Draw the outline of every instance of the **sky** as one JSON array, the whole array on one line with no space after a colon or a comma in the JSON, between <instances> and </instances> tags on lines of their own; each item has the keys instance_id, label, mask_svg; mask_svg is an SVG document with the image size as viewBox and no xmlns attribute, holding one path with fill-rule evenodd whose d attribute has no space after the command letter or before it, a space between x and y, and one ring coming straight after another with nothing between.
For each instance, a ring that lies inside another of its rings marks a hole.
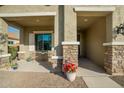
<instances>
[{"instance_id":1,"label":"sky","mask_svg":"<svg viewBox=\"0 0 124 93\"><path fill-rule=\"evenodd\" d=\"M11 26L8 27L8 32L14 33L19 39L19 34L20 30L15 28Z\"/></svg>"}]
</instances>

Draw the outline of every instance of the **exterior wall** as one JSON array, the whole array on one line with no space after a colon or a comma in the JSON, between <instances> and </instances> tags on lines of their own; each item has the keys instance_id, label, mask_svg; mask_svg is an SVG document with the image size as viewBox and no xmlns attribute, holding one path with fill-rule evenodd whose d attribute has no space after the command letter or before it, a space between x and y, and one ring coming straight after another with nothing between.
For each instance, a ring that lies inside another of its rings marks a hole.
<instances>
[{"instance_id":1,"label":"exterior wall","mask_svg":"<svg viewBox=\"0 0 124 93\"><path fill-rule=\"evenodd\" d=\"M104 48L103 44L106 40L106 18L104 17L96 21L92 26L87 29L89 30L86 30L86 39L85 43L86 47L85 45L86 49L86 58L87 56L90 60L103 67L104 65L104 58L105 46Z\"/></svg>"},{"instance_id":2,"label":"exterior wall","mask_svg":"<svg viewBox=\"0 0 124 93\"><path fill-rule=\"evenodd\" d=\"M35 48L35 42L34 44L35 40L34 36L35 38L34 34L35 35L34 33L33 35L33 31L44 31L42 32L47 31L53 31L54 34L53 27L24 27L23 30L23 48L21 48L21 51L25 51L25 56L26 54L25 58L27 58L31 55L29 54L32 54L32 51L34 56ZM32 34L33 36L29 36ZM54 35L53 34L53 36L54 36Z\"/></svg>"},{"instance_id":3,"label":"exterior wall","mask_svg":"<svg viewBox=\"0 0 124 93\"><path fill-rule=\"evenodd\" d=\"M8 28L8 24L1 18L0 19L0 33L7 33ZM5 54L8 53L8 47L7 46L8 42L6 42L3 46L2 44L2 49L3 49Z\"/></svg>"},{"instance_id":4,"label":"exterior wall","mask_svg":"<svg viewBox=\"0 0 124 93\"><path fill-rule=\"evenodd\" d=\"M106 42L112 42L112 23L113 25L112 20L112 13L106 16Z\"/></svg>"},{"instance_id":5,"label":"exterior wall","mask_svg":"<svg viewBox=\"0 0 124 93\"><path fill-rule=\"evenodd\" d=\"M73 8L75 7L72 6L64 6L64 20L65 18L64 23L64 41L70 41L68 42L73 41L77 41L77 17L76 12L74 12Z\"/></svg>"},{"instance_id":6,"label":"exterior wall","mask_svg":"<svg viewBox=\"0 0 124 93\"><path fill-rule=\"evenodd\" d=\"M51 6L43 5L2 5L4 6L0 6L0 13L23 13L32 12L30 13L37 12L56 12L58 10L58 6L56 5L49 5Z\"/></svg>"},{"instance_id":7,"label":"exterior wall","mask_svg":"<svg viewBox=\"0 0 124 93\"><path fill-rule=\"evenodd\" d=\"M53 31L54 33L53 28L49 27L45 28L47 27L24 27L24 41L23 41L25 46L25 50L23 51L29 51L29 34L33 33L33 31Z\"/></svg>"},{"instance_id":8,"label":"exterior wall","mask_svg":"<svg viewBox=\"0 0 124 93\"><path fill-rule=\"evenodd\" d=\"M116 10L113 12L112 21L112 26L113 30L116 26L118 26L122 23L124 23L124 6L116 6ZM113 42L117 42L115 41L119 42L123 42L124 38L124 36L122 35L117 35L115 38L113 33Z\"/></svg>"},{"instance_id":9,"label":"exterior wall","mask_svg":"<svg viewBox=\"0 0 124 93\"><path fill-rule=\"evenodd\" d=\"M124 68L123 53L124 46L123 44L117 45L116 44L114 45L111 44L111 45L106 46L105 59L105 67L106 71L110 74L117 75L115 74L119 75L123 75L124 73ZM122 23L124 23L124 6L116 6L116 10L113 12L112 17L112 29L113 29L117 26L118 26ZM120 34L118 35L114 35L116 34L112 33L112 42L119 42L123 43L124 41L124 36Z\"/></svg>"}]
</instances>

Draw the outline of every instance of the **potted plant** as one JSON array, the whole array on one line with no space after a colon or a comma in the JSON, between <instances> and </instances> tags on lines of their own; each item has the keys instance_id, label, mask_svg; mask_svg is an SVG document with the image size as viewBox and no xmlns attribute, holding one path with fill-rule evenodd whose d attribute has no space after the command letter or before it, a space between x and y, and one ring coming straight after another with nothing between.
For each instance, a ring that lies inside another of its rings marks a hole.
<instances>
[{"instance_id":1,"label":"potted plant","mask_svg":"<svg viewBox=\"0 0 124 93\"><path fill-rule=\"evenodd\" d=\"M14 70L18 68L18 64L16 63L12 63L11 66L11 68L15 69Z\"/></svg>"},{"instance_id":2,"label":"potted plant","mask_svg":"<svg viewBox=\"0 0 124 93\"><path fill-rule=\"evenodd\" d=\"M73 81L74 81L76 77L77 65L73 63L66 63L63 65L63 69L65 73L68 80L72 82Z\"/></svg>"}]
</instances>

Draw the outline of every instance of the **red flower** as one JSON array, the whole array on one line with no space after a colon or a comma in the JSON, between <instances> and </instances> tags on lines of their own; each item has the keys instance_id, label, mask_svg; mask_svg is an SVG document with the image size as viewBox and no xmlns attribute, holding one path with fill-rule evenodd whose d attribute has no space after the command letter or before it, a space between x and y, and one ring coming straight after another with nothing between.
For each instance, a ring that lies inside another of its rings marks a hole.
<instances>
[{"instance_id":1,"label":"red flower","mask_svg":"<svg viewBox=\"0 0 124 93\"><path fill-rule=\"evenodd\" d=\"M72 63L66 63L65 65L64 63L63 69L64 67L64 72L75 72L77 68L76 64Z\"/></svg>"}]
</instances>

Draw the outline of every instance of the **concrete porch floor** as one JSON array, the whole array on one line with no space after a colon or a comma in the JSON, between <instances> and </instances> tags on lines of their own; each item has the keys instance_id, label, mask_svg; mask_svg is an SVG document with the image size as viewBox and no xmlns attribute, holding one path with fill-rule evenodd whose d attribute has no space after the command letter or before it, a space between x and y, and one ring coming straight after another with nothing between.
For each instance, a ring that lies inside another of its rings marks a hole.
<instances>
[{"instance_id":1,"label":"concrete porch floor","mask_svg":"<svg viewBox=\"0 0 124 93\"><path fill-rule=\"evenodd\" d=\"M105 74L107 73L103 70L105 69L103 69L92 62L90 60L86 59L80 59L79 62L79 64L77 76L82 76L85 82L89 88L121 88L121 86L111 79L108 77L111 75Z\"/></svg>"},{"instance_id":2,"label":"concrete porch floor","mask_svg":"<svg viewBox=\"0 0 124 93\"><path fill-rule=\"evenodd\" d=\"M44 65L42 65L36 61L28 62L24 60L22 60L18 62L19 68L15 71L20 72L50 72L50 69L47 65L47 69L45 65L44 67L45 64L45 61L41 63L44 63Z\"/></svg>"},{"instance_id":3,"label":"concrete porch floor","mask_svg":"<svg viewBox=\"0 0 124 93\"><path fill-rule=\"evenodd\" d=\"M10 69L9 71L15 71L15 72L44 72L44 73L49 73L51 68L48 66L45 61L44 62L42 62L42 64L34 60L34 61L28 62L26 60L20 60L20 61L17 61L18 64L18 69L14 70L13 69ZM43 63L44 63L44 64ZM43 65L42 65L43 64Z\"/></svg>"},{"instance_id":4,"label":"concrete porch floor","mask_svg":"<svg viewBox=\"0 0 124 93\"><path fill-rule=\"evenodd\" d=\"M82 59L79 59L79 61L78 74L76 75L81 76L108 76L108 74L106 74L105 70L102 68L98 66L89 60L84 58L80 58Z\"/></svg>"}]
</instances>

